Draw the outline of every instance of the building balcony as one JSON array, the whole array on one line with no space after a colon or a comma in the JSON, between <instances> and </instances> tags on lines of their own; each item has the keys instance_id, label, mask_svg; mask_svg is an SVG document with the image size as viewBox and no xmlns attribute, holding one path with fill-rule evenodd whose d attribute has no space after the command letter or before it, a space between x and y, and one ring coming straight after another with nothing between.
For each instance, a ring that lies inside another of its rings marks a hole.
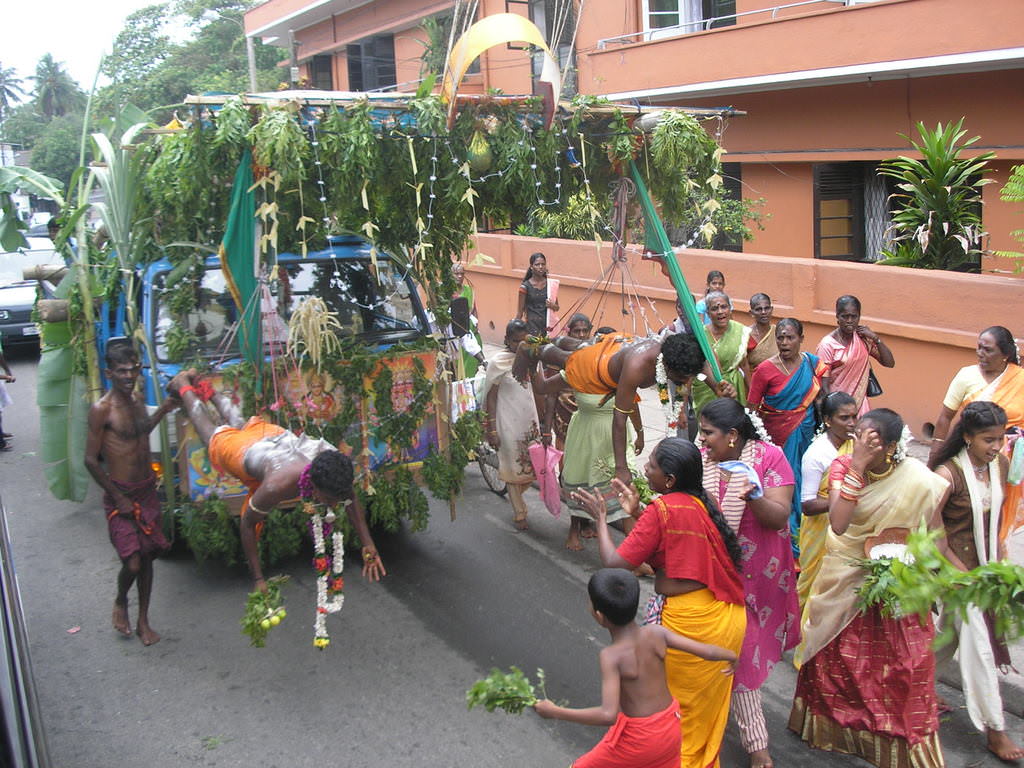
<instances>
[{"instance_id":1,"label":"building balcony","mask_svg":"<svg viewBox=\"0 0 1024 768\"><path fill-rule=\"evenodd\" d=\"M579 37L579 91L618 99L639 98L668 102L740 93L1019 68L1024 67L1024 53L1020 31L1024 18L1024 4L1018 0L990 0L968 3L958 0L884 0L847 5L839 0L823 0L766 6L759 0L757 4L737 2L737 13L723 18L645 31L642 15L629 14L622 25L633 29L609 30L606 24L594 19L584 20Z\"/></svg>"}]
</instances>

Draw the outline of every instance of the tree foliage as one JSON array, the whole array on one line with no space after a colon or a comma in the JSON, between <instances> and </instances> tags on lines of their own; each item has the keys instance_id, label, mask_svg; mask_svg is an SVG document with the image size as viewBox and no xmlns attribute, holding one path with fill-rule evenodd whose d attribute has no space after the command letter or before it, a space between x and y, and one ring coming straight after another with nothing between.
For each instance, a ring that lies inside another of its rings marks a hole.
<instances>
[{"instance_id":1,"label":"tree foliage","mask_svg":"<svg viewBox=\"0 0 1024 768\"><path fill-rule=\"evenodd\" d=\"M78 85L64 68L62 63L55 61L52 54L46 52L37 64L35 75L31 78L35 83L33 94L38 112L47 120L81 110L84 103L84 95Z\"/></svg>"},{"instance_id":2,"label":"tree foliage","mask_svg":"<svg viewBox=\"0 0 1024 768\"><path fill-rule=\"evenodd\" d=\"M244 11L253 3L228 0L181 0L150 5L129 15L115 42L113 52L104 62L103 73L112 81L97 94L97 112L102 115L115 113L124 104L131 103L146 111L157 110L153 117L160 122L169 119L173 106L180 104L186 94L210 91L238 93L249 90L248 65L242 18ZM276 65L282 55L279 50L256 41L255 48L258 86L271 91L281 82L282 74ZM175 19L185 22L193 31L192 37L184 42L174 42L167 32Z\"/></svg>"},{"instance_id":3,"label":"tree foliage","mask_svg":"<svg viewBox=\"0 0 1024 768\"><path fill-rule=\"evenodd\" d=\"M23 87L23 83L22 79L16 76L16 70L13 68L5 68L0 63L0 121L6 117L13 102L20 101L26 94Z\"/></svg>"},{"instance_id":4,"label":"tree foliage","mask_svg":"<svg viewBox=\"0 0 1024 768\"><path fill-rule=\"evenodd\" d=\"M33 144L31 165L34 169L48 176L58 179L66 187L74 170L78 167L83 115L76 113L53 118L45 127Z\"/></svg>"}]
</instances>

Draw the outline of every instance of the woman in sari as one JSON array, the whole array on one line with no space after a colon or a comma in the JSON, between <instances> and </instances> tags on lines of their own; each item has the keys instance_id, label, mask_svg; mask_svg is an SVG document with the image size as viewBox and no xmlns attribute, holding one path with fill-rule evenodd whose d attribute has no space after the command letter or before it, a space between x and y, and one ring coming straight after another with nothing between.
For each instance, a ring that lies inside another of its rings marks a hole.
<instances>
[{"instance_id":1,"label":"woman in sari","mask_svg":"<svg viewBox=\"0 0 1024 768\"><path fill-rule=\"evenodd\" d=\"M741 405L746 405L747 385L750 373L747 357L747 348L750 329L732 319L733 308L730 298L720 291L713 291L706 296L707 310L711 322L704 328L722 373L722 379L732 385L736 393L736 398ZM703 408L718 396L706 382L695 380L692 385L691 393L694 410L698 418Z\"/></svg>"},{"instance_id":2,"label":"woman in sari","mask_svg":"<svg viewBox=\"0 0 1024 768\"><path fill-rule=\"evenodd\" d=\"M814 439L802 458L800 492L802 517L799 538L799 560L800 570L797 581L797 590L801 611L805 608L811 587L824 557L828 520L828 474L833 460L852 451L853 430L857 420L857 407L853 397L843 392L832 392L822 400L822 414L825 430Z\"/></svg>"},{"instance_id":3,"label":"woman in sari","mask_svg":"<svg viewBox=\"0 0 1024 768\"><path fill-rule=\"evenodd\" d=\"M938 715L934 684L933 626L929 616L885 617L877 606L862 612L858 609L856 589L864 582L865 572L857 562L869 554L876 538L889 528L916 529L923 520L941 531L940 507L950 483L929 471L920 461L906 457L902 418L889 409L875 409L859 420L852 454L836 458L830 471L830 500L827 551L810 593L803 623L803 657L795 660L800 667L789 727L813 747L852 754L883 768L937 768L944 765L938 734ZM937 541L941 552L949 552L943 537Z\"/></svg>"},{"instance_id":4,"label":"woman in sari","mask_svg":"<svg viewBox=\"0 0 1024 768\"><path fill-rule=\"evenodd\" d=\"M815 422L814 404L821 390L821 377L825 374L826 366L814 355L801 351L803 328L799 320L784 317L777 325L775 332L778 354L760 364L751 377L748 402L757 409L773 442L781 447L793 471L796 487L801 485L801 463L803 455L814 438ZM802 511L799 494L793 494L790 518L790 532L794 538L794 555L798 554L797 542L801 523Z\"/></svg>"},{"instance_id":5,"label":"woman in sari","mask_svg":"<svg viewBox=\"0 0 1024 768\"><path fill-rule=\"evenodd\" d=\"M616 550L608 531L604 501L599 494L580 489L573 494L597 522L600 557L605 566L633 569L648 561L656 568L655 590L663 599L659 621L670 630L702 642L714 643L739 654L746 627L743 584L738 570L741 554L737 538L703 488L701 456L694 444L680 438L668 437L657 444L644 470L651 489L660 495L640 513L636 489L616 479L612 481L623 507L640 519L622 544ZM722 663L708 661L670 649L665 658L666 679L672 695L680 703L682 739L681 768L719 768L718 754L728 717L732 681L722 671Z\"/></svg>"},{"instance_id":6,"label":"woman in sari","mask_svg":"<svg viewBox=\"0 0 1024 768\"><path fill-rule=\"evenodd\" d=\"M858 404L858 417L864 414L871 408L866 394L871 370L870 359L874 358L884 367L892 368L895 364L893 355L883 340L867 326L860 325L861 303L855 296L843 295L836 300L837 329L825 337L818 346L816 353L819 359L829 367L822 383L825 391L843 391L854 397Z\"/></svg>"},{"instance_id":7,"label":"woman in sari","mask_svg":"<svg viewBox=\"0 0 1024 768\"><path fill-rule=\"evenodd\" d=\"M1002 553L998 538L1002 497L1002 481L1008 471L1008 459L1000 454L1007 420L1005 411L992 402L975 401L964 408L960 420L931 463L937 474L951 483L950 492L940 510L954 566L966 571L999 559ZM1024 758L1024 751L1008 736L997 674L998 667L1012 663L1005 643L990 632L990 624L995 619L969 606L965 617L943 614L942 624L954 630L956 640L943 646L936 654L936 664L940 670L951 661L959 645L959 664L968 713L974 725L986 734L987 748L1003 761L1012 762Z\"/></svg>"},{"instance_id":8,"label":"woman in sari","mask_svg":"<svg viewBox=\"0 0 1024 768\"><path fill-rule=\"evenodd\" d=\"M737 401L723 397L707 404L700 418L705 489L742 543L747 629L735 677L732 708L740 733L741 743L749 754L752 768L769 768L773 764L768 750L769 742L761 697L761 687L785 651L797 645L799 612L795 589L795 573L788 524L794 482L792 472L781 450L770 442L766 433L756 428L749 414Z\"/></svg>"},{"instance_id":9,"label":"woman in sari","mask_svg":"<svg viewBox=\"0 0 1024 768\"><path fill-rule=\"evenodd\" d=\"M527 530L527 507L522 496L535 479L528 451L529 445L540 440L540 433L532 388L516 381L511 372L516 351L528 336L525 322L516 318L507 324L504 347L489 359L483 392L485 411L485 436L488 442L498 452L499 475L507 483L509 499L513 509L513 523L517 530Z\"/></svg>"},{"instance_id":10,"label":"woman in sari","mask_svg":"<svg viewBox=\"0 0 1024 768\"><path fill-rule=\"evenodd\" d=\"M1018 435L1024 428L1024 370L1020 366L1020 358L1012 333L1003 326L993 326L981 332L977 344L978 363L961 369L949 385L940 415L936 421L931 452L932 458L938 454L949 431L950 425L958 412L971 402L986 401L999 405L1007 414L1007 429ZM1003 524L999 534L1001 541L1024 524L1024 502L1021 484L1011 485L1007 483L1004 488ZM1007 442L1004 450L1008 456L1013 446L1012 439Z\"/></svg>"},{"instance_id":11,"label":"woman in sari","mask_svg":"<svg viewBox=\"0 0 1024 768\"><path fill-rule=\"evenodd\" d=\"M538 251L530 256L529 267L519 288L517 318L526 321L529 335L541 337L547 336L549 331L553 331L558 322L557 313L559 309L557 298L559 282L549 277L546 256Z\"/></svg>"},{"instance_id":12,"label":"woman in sari","mask_svg":"<svg viewBox=\"0 0 1024 768\"><path fill-rule=\"evenodd\" d=\"M755 321L750 327L750 335L748 343L748 363L751 370L755 370L758 365L778 354L775 338L775 326L772 322L773 307L770 297L764 293L758 293L751 297L749 305L751 314Z\"/></svg>"}]
</instances>

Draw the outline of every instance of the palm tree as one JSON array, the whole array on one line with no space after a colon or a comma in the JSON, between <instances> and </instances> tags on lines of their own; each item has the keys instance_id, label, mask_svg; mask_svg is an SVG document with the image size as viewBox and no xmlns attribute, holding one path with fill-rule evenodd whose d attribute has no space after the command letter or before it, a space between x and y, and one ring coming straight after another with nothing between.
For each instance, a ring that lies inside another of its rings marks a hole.
<instances>
[{"instance_id":1,"label":"palm tree","mask_svg":"<svg viewBox=\"0 0 1024 768\"><path fill-rule=\"evenodd\" d=\"M52 54L47 53L40 60L36 68L36 73L31 79L35 81L34 95L40 112L47 120L66 114L78 106L82 95L76 83L64 69L62 63L54 61Z\"/></svg>"},{"instance_id":2,"label":"palm tree","mask_svg":"<svg viewBox=\"0 0 1024 768\"><path fill-rule=\"evenodd\" d=\"M16 76L16 70L13 68L5 68L0 64L0 121L5 117L12 103L16 101L20 101L21 97L25 96L25 92L22 86L23 80Z\"/></svg>"}]
</instances>

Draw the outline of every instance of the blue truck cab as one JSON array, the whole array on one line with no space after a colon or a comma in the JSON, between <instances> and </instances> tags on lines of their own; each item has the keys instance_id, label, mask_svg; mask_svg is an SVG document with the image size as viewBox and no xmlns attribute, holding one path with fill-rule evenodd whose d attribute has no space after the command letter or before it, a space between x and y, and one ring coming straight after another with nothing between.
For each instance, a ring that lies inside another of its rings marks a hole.
<instances>
[{"instance_id":1,"label":"blue truck cab","mask_svg":"<svg viewBox=\"0 0 1024 768\"><path fill-rule=\"evenodd\" d=\"M268 282L270 297L262 301L263 343L266 354L283 354L287 338L287 325L292 313L307 297L316 296L322 299L341 323L343 336L353 338L373 349L384 349L395 344L413 342L430 333L430 326L418 289L407 267L392 255L379 251L373 254L369 243L358 236L332 236L326 249L306 254L279 253L275 273ZM173 326L184 324L198 342L198 353L217 368L240 361L239 340L236 331L237 311L217 256L207 256L198 293L197 307L183 316L173 314L168 305L168 280L175 267L165 259L149 264L143 272L140 296L140 319L154 347L155 360L143 362L147 404L157 405L156 386L164 387L182 366L169 358L166 335ZM114 311L114 319L101 329L100 347L104 349L107 338L121 334L123 307Z\"/></svg>"}]
</instances>

